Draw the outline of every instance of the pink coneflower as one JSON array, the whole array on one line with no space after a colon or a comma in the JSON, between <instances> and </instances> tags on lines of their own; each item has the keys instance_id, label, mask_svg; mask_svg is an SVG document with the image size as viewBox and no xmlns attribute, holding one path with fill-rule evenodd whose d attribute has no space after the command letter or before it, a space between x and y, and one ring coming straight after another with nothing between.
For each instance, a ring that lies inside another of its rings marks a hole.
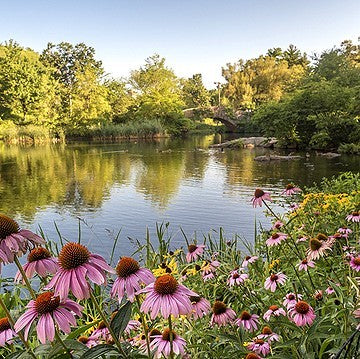
<instances>
[{"instance_id":1,"label":"pink coneflower","mask_svg":"<svg viewBox=\"0 0 360 359\"><path fill-rule=\"evenodd\" d=\"M11 263L14 259L14 255L21 256L26 253L28 249L32 246L40 245L45 243L44 239L36 234L28 230L20 230L18 223L6 215L0 214L0 260L5 263Z\"/></svg>"},{"instance_id":2,"label":"pink coneflower","mask_svg":"<svg viewBox=\"0 0 360 359\"><path fill-rule=\"evenodd\" d=\"M190 300L192 304L192 311L190 315L195 319L198 319L209 313L211 308L209 301L204 298L197 296L192 296L191 295Z\"/></svg>"},{"instance_id":3,"label":"pink coneflower","mask_svg":"<svg viewBox=\"0 0 360 359\"><path fill-rule=\"evenodd\" d=\"M315 263L312 261L308 261L307 259L303 259L299 264L297 264L299 271L303 270L306 271L308 270L308 267L314 268L315 267Z\"/></svg>"},{"instance_id":4,"label":"pink coneflower","mask_svg":"<svg viewBox=\"0 0 360 359\"><path fill-rule=\"evenodd\" d=\"M314 297L316 301L319 301L323 299L323 291L321 290L316 290L314 294Z\"/></svg>"},{"instance_id":5,"label":"pink coneflower","mask_svg":"<svg viewBox=\"0 0 360 359\"><path fill-rule=\"evenodd\" d=\"M202 277L204 281L214 278L215 274L214 274L217 269L220 265L220 262L216 260L212 260L212 261L207 263L202 269Z\"/></svg>"},{"instance_id":6,"label":"pink coneflower","mask_svg":"<svg viewBox=\"0 0 360 359\"><path fill-rule=\"evenodd\" d=\"M196 261L198 257L202 255L204 251L205 245L201 245L191 244L188 247L188 252L186 255L186 261L189 263L193 261Z\"/></svg>"},{"instance_id":7,"label":"pink coneflower","mask_svg":"<svg viewBox=\"0 0 360 359\"><path fill-rule=\"evenodd\" d=\"M279 341L279 335L273 332L272 331L270 327L266 326L264 326L261 332L261 334L257 336L258 339L262 339L267 341L271 343L273 341Z\"/></svg>"},{"instance_id":8,"label":"pink coneflower","mask_svg":"<svg viewBox=\"0 0 360 359\"><path fill-rule=\"evenodd\" d=\"M258 206L262 207L262 202L266 200L271 201L273 201L272 200L269 193L265 192L261 189L256 189L254 193L254 197L252 199L253 206L254 208Z\"/></svg>"},{"instance_id":9,"label":"pink coneflower","mask_svg":"<svg viewBox=\"0 0 360 359\"><path fill-rule=\"evenodd\" d=\"M296 243L304 242L307 241L308 238L305 236L299 236L297 240L296 239Z\"/></svg>"},{"instance_id":10,"label":"pink coneflower","mask_svg":"<svg viewBox=\"0 0 360 359\"><path fill-rule=\"evenodd\" d=\"M249 344L245 347L249 350L251 350L257 354L260 354L266 356L270 351L270 345L268 342L261 339L256 339L256 338L249 342Z\"/></svg>"},{"instance_id":11,"label":"pink coneflower","mask_svg":"<svg viewBox=\"0 0 360 359\"><path fill-rule=\"evenodd\" d=\"M352 233L352 230L350 228L344 227L342 227L338 229L338 232L347 236Z\"/></svg>"},{"instance_id":12,"label":"pink coneflower","mask_svg":"<svg viewBox=\"0 0 360 359\"><path fill-rule=\"evenodd\" d=\"M283 285L285 282L287 278L287 276L280 272L276 274L271 274L265 281L264 285L265 289L271 290L271 292L275 292L276 289L278 284L279 284Z\"/></svg>"},{"instance_id":13,"label":"pink coneflower","mask_svg":"<svg viewBox=\"0 0 360 359\"><path fill-rule=\"evenodd\" d=\"M236 319L235 324L243 328L248 331L252 331L257 330L259 321L259 316L255 314L250 314L249 312L245 311L243 311L238 319Z\"/></svg>"},{"instance_id":14,"label":"pink coneflower","mask_svg":"<svg viewBox=\"0 0 360 359\"><path fill-rule=\"evenodd\" d=\"M299 204L295 203L291 203L289 207L292 212L296 211L299 207Z\"/></svg>"},{"instance_id":15,"label":"pink coneflower","mask_svg":"<svg viewBox=\"0 0 360 359\"><path fill-rule=\"evenodd\" d=\"M356 255L358 256L352 256L350 262L350 267L357 272L359 272L360 270L360 255Z\"/></svg>"},{"instance_id":16,"label":"pink coneflower","mask_svg":"<svg viewBox=\"0 0 360 359\"><path fill-rule=\"evenodd\" d=\"M129 320L128 324L127 325L124 330L125 333L129 335L131 331L136 330L137 330L141 327L141 323L137 320Z\"/></svg>"},{"instance_id":17,"label":"pink coneflower","mask_svg":"<svg viewBox=\"0 0 360 359\"><path fill-rule=\"evenodd\" d=\"M239 271L233 271L227 281L227 284L231 287L235 285L239 285L249 278L248 274L244 273L239 273Z\"/></svg>"},{"instance_id":18,"label":"pink coneflower","mask_svg":"<svg viewBox=\"0 0 360 359\"><path fill-rule=\"evenodd\" d=\"M27 259L28 261L23 267L25 273L27 278L32 278L36 272L40 277L45 278L49 274L55 274L59 267L56 258L52 257L49 251L45 248L41 247L37 247L32 250L29 254ZM15 281L18 282L23 278L19 270L15 276Z\"/></svg>"},{"instance_id":19,"label":"pink coneflower","mask_svg":"<svg viewBox=\"0 0 360 359\"><path fill-rule=\"evenodd\" d=\"M4 347L6 343L10 344L13 342L13 338L17 335L13 329L11 327L9 321L7 317L2 317L4 318L0 318L0 347Z\"/></svg>"},{"instance_id":20,"label":"pink coneflower","mask_svg":"<svg viewBox=\"0 0 360 359\"><path fill-rule=\"evenodd\" d=\"M15 324L14 330L18 332L25 327L24 336L26 340L32 323L36 320L38 320L37 328L37 334L39 341L43 344L45 344L47 338L51 343L54 339L55 333L55 327L54 320L59 329L66 333L70 333L71 330L70 325L75 326L76 322L74 315L81 316L82 306L69 299L61 300L59 296L54 296L54 293L50 292L46 292L39 295L36 299L29 302L27 306L28 310L22 315L20 317Z\"/></svg>"},{"instance_id":21,"label":"pink coneflower","mask_svg":"<svg viewBox=\"0 0 360 359\"><path fill-rule=\"evenodd\" d=\"M263 319L267 321L269 321L272 316L278 317L282 315L285 316L286 316L286 313L283 308L279 308L279 307L275 305L271 305L273 306L270 306L268 312L267 310L263 316Z\"/></svg>"},{"instance_id":22,"label":"pink coneflower","mask_svg":"<svg viewBox=\"0 0 360 359\"><path fill-rule=\"evenodd\" d=\"M217 300L214 304L212 308L213 313L211 317L210 325L213 326L216 324L219 326L224 326L229 323L233 321L236 317L236 313L232 309L227 307L225 303Z\"/></svg>"},{"instance_id":23,"label":"pink coneflower","mask_svg":"<svg viewBox=\"0 0 360 359\"><path fill-rule=\"evenodd\" d=\"M132 302L135 300L135 293L141 289L141 283L147 285L155 281L155 277L149 269L145 268L141 268L136 260L130 257L122 257L119 261L116 268L116 272L118 277L114 282L113 286L111 290L111 297L117 296L120 303L126 293L128 299Z\"/></svg>"},{"instance_id":24,"label":"pink coneflower","mask_svg":"<svg viewBox=\"0 0 360 359\"><path fill-rule=\"evenodd\" d=\"M346 217L347 222L348 221L355 222L359 223L360 221L360 213L359 211L355 211L353 212Z\"/></svg>"},{"instance_id":25,"label":"pink coneflower","mask_svg":"<svg viewBox=\"0 0 360 359\"><path fill-rule=\"evenodd\" d=\"M301 189L297 187L292 184L288 184L285 189L281 192L282 196L284 194L288 196L295 194L302 191L301 190Z\"/></svg>"},{"instance_id":26,"label":"pink coneflower","mask_svg":"<svg viewBox=\"0 0 360 359\"><path fill-rule=\"evenodd\" d=\"M328 295L330 295L334 293L335 291L332 287L328 287L325 291Z\"/></svg>"},{"instance_id":27,"label":"pink coneflower","mask_svg":"<svg viewBox=\"0 0 360 359\"><path fill-rule=\"evenodd\" d=\"M154 358L161 358L163 355L166 359L170 356L171 352L170 336L172 332L173 354L178 355L185 356L185 351L184 349L186 345L186 341L178 335L173 331L168 328L167 327L161 335L156 335L152 336L152 340L150 346L151 350L156 350Z\"/></svg>"},{"instance_id":28,"label":"pink coneflower","mask_svg":"<svg viewBox=\"0 0 360 359\"><path fill-rule=\"evenodd\" d=\"M297 300L303 299L301 294L296 295L295 293L288 293L285 297L283 303L284 306L288 309L294 305L296 304Z\"/></svg>"},{"instance_id":29,"label":"pink coneflower","mask_svg":"<svg viewBox=\"0 0 360 359\"><path fill-rule=\"evenodd\" d=\"M91 336L88 337L84 336L80 336L77 340L81 343L85 345L89 348L91 348L99 344L99 343L96 339Z\"/></svg>"},{"instance_id":30,"label":"pink coneflower","mask_svg":"<svg viewBox=\"0 0 360 359\"><path fill-rule=\"evenodd\" d=\"M162 316L167 319L170 315L177 317L180 315L186 315L191 313L193 308L189 297L198 295L184 286L178 283L172 275L167 274L157 278L155 282L150 284L143 289L137 292L137 294L143 293L147 293L147 296L141 306L141 311L146 313L151 312L150 315L151 319L155 319L161 310Z\"/></svg>"},{"instance_id":31,"label":"pink coneflower","mask_svg":"<svg viewBox=\"0 0 360 359\"><path fill-rule=\"evenodd\" d=\"M276 246L280 244L281 242L287 238L287 234L282 233L278 232L279 233L273 233L270 238L269 237L266 241L266 245L269 246Z\"/></svg>"},{"instance_id":32,"label":"pink coneflower","mask_svg":"<svg viewBox=\"0 0 360 359\"><path fill-rule=\"evenodd\" d=\"M99 341L102 340L106 342L108 342L112 341L112 337L109 330L105 324L104 321L101 321L98 325L96 329L92 332L91 337L95 340Z\"/></svg>"},{"instance_id":33,"label":"pink coneflower","mask_svg":"<svg viewBox=\"0 0 360 359\"><path fill-rule=\"evenodd\" d=\"M307 250L307 257L308 261L316 260L325 255L327 250L331 250L332 242L328 240L320 240L317 238L311 238L309 241L309 247Z\"/></svg>"},{"instance_id":34,"label":"pink coneflower","mask_svg":"<svg viewBox=\"0 0 360 359\"><path fill-rule=\"evenodd\" d=\"M304 301L298 301L294 306L290 308L289 313L290 317L297 326L311 325L315 319L317 317L316 316L313 309L309 304Z\"/></svg>"},{"instance_id":35,"label":"pink coneflower","mask_svg":"<svg viewBox=\"0 0 360 359\"><path fill-rule=\"evenodd\" d=\"M116 273L106 262L103 257L92 253L84 246L78 243L69 242L61 250L58 258L60 267L59 271L56 273L47 286L46 289L50 289L54 288L55 295L60 295L61 300L67 298L70 290L77 299L82 299L89 298L90 294L87 279L99 285L106 283L106 278L105 271L112 273Z\"/></svg>"},{"instance_id":36,"label":"pink coneflower","mask_svg":"<svg viewBox=\"0 0 360 359\"><path fill-rule=\"evenodd\" d=\"M246 256L242 264L242 267L247 267L249 263L250 264L254 263L258 260L258 256Z\"/></svg>"},{"instance_id":37,"label":"pink coneflower","mask_svg":"<svg viewBox=\"0 0 360 359\"><path fill-rule=\"evenodd\" d=\"M272 229L273 230L277 230L284 226L284 223L282 221L278 220L273 224Z\"/></svg>"}]
</instances>

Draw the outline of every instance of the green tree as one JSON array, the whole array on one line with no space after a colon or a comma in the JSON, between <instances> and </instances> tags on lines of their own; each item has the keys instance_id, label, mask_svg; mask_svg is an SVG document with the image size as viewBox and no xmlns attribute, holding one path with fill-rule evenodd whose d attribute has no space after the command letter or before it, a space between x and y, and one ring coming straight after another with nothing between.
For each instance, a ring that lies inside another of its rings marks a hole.
<instances>
[{"instance_id":1,"label":"green tree","mask_svg":"<svg viewBox=\"0 0 360 359\"><path fill-rule=\"evenodd\" d=\"M44 118L49 119L53 114L50 106L54 101L54 84L51 80L47 69L39 60L39 55L30 49L24 49L14 42L10 41L0 46L0 115L2 119L12 119L15 123L23 125L31 123L35 123L39 124L45 122Z\"/></svg>"},{"instance_id":2,"label":"green tree","mask_svg":"<svg viewBox=\"0 0 360 359\"><path fill-rule=\"evenodd\" d=\"M55 45L49 42L41 57L42 62L51 69L52 76L59 84L59 89L58 93L61 99L62 119L62 125L69 128L85 126L91 124L106 113L109 109L106 98L106 91L102 86L102 77L104 73L101 61L95 60L95 50L82 43L74 45L65 42Z\"/></svg>"},{"instance_id":3,"label":"green tree","mask_svg":"<svg viewBox=\"0 0 360 359\"><path fill-rule=\"evenodd\" d=\"M210 93L205 87L203 83L201 74L195 74L190 78L186 79L182 81L182 97L185 104L186 108L190 108L197 107L205 108L210 106Z\"/></svg>"},{"instance_id":4,"label":"green tree","mask_svg":"<svg viewBox=\"0 0 360 359\"><path fill-rule=\"evenodd\" d=\"M181 97L181 93L178 79L172 70L165 66L165 59L156 54L146 59L146 64L139 69L131 72L129 82L134 93L136 105L132 110L136 119L141 120L160 120L166 125L171 125L171 122L175 122L182 117L182 110L184 103Z\"/></svg>"}]
</instances>

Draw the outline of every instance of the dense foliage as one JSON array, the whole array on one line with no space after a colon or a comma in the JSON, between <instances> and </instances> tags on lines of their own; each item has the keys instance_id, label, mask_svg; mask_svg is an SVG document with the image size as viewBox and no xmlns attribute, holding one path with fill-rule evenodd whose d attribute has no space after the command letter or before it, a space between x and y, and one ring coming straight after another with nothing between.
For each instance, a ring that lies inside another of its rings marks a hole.
<instances>
[{"instance_id":1,"label":"dense foliage","mask_svg":"<svg viewBox=\"0 0 360 359\"><path fill-rule=\"evenodd\" d=\"M211 235L190 239L184 234L185 246L175 248L165 224L157 227L157 243L152 242L148 234L145 243L133 240L135 258L122 256L114 269L101 257L91 252L80 243L81 237L66 242L59 232L60 240L56 243L19 228L15 221L0 214L1 264L10 265L14 262L20 271L14 279L3 279L2 285L9 288L8 292L0 295L0 338L1 354L7 358L156 358L165 357L228 358L239 357L248 359L271 358L323 359L358 357L360 342L360 291L359 212L360 194L358 190L359 174L346 173L337 178L324 180L321 185L302 191L290 184L278 197L285 211L279 215L272 210L271 195L257 188L252 201L254 206L265 205L272 222L272 228L263 228L254 240L226 239L221 229L217 239ZM17 257L27 254L27 261L22 267ZM117 235L114 239L114 249L119 239ZM109 260L113 266L113 250Z\"/></svg>"},{"instance_id":2,"label":"dense foliage","mask_svg":"<svg viewBox=\"0 0 360 359\"><path fill-rule=\"evenodd\" d=\"M359 153L360 131L360 45L355 45L350 41L344 41L341 45L311 58L291 44L285 51L279 48L268 49L267 53L256 58L227 64L222 70L225 83L217 83L217 89L209 90L204 86L201 74L195 74L187 79L178 78L172 69L166 66L164 58L154 55L145 60L145 65L132 71L127 78L113 79L106 74L101 62L96 59L95 50L82 43L74 45L66 42L51 44L40 54L11 41L0 46L0 138L9 140L21 134L33 138L90 135L94 133L110 133L116 128L111 137L118 137L118 133L127 133L129 128L137 129L130 136L144 133L151 123L154 128L159 122L166 133L180 134L195 128L208 128L203 119L212 115L211 106L223 106L230 117L237 118L239 131L255 132L277 137L282 145L319 149L332 149L347 153ZM191 120L184 118L186 109L193 109Z\"/></svg>"}]
</instances>

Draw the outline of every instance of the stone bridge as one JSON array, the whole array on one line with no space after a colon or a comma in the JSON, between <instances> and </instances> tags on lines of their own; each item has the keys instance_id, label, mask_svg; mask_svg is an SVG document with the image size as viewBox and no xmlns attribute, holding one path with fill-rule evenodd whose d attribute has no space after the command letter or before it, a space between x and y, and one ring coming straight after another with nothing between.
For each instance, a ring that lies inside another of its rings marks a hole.
<instances>
[{"instance_id":1,"label":"stone bridge","mask_svg":"<svg viewBox=\"0 0 360 359\"><path fill-rule=\"evenodd\" d=\"M235 114L231 116L227 112L225 107L221 106L213 106L206 108L191 108L183 110L184 116L188 118L193 118L200 115L203 117L208 117L213 119L219 121L225 125L230 132L236 132L238 128L238 121L242 115L240 114Z\"/></svg>"}]
</instances>

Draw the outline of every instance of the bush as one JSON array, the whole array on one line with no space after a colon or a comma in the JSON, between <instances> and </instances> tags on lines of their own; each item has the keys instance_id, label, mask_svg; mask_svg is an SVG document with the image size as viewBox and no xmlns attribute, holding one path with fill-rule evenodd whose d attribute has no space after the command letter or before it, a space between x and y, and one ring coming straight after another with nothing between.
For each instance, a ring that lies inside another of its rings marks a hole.
<instances>
[{"instance_id":1,"label":"bush","mask_svg":"<svg viewBox=\"0 0 360 359\"><path fill-rule=\"evenodd\" d=\"M360 143L354 144L356 143L352 143L348 144L341 144L338 149L339 152L345 154L353 154L360 155Z\"/></svg>"}]
</instances>

